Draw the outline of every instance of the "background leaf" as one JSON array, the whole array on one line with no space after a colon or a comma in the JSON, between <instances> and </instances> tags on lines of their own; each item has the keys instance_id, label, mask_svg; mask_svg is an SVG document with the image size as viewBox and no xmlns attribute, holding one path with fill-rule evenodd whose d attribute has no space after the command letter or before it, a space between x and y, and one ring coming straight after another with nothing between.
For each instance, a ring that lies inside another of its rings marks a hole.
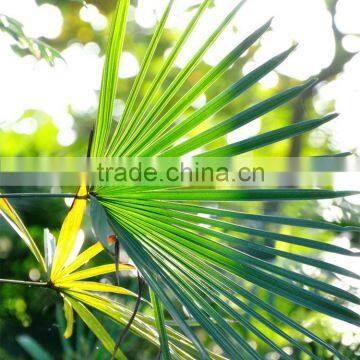
<instances>
[{"instance_id":1,"label":"background leaf","mask_svg":"<svg viewBox=\"0 0 360 360\"><path fill-rule=\"evenodd\" d=\"M38 360L52 360L53 358L40 344L29 336L27 335L22 335L18 337L17 336L17 341L26 351L33 359Z\"/></svg>"},{"instance_id":2,"label":"background leaf","mask_svg":"<svg viewBox=\"0 0 360 360\"><path fill-rule=\"evenodd\" d=\"M54 62L56 58L62 59L61 54L55 49L41 40L32 38L26 36L23 30L23 25L18 21L6 15L0 14L0 30L10 35L17 43L20 48L26 48L38 59L42 58L47 61L50 65L54 65Z\"/></svg>"}]
</instances>

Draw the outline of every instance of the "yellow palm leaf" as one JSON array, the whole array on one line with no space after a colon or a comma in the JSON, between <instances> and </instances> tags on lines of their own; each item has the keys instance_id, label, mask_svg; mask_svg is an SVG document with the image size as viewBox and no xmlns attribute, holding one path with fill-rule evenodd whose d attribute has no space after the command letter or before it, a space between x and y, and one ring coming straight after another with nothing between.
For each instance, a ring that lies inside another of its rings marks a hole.
<instances>
[{"instance_id":1,"label":"yellow palm leaf","mask_svg":"<svg viewBox=\"0 0 360 360\"><path fill-rule=\"evenodd\" d=\"M113 293L123 295L128 295L136 297L137 295L132 292L129 290L118 286L114 286L114 285L88 281L68 281L70 282L66 282L56 285L58 286L62 289L69 289L74 291L81 290L89 291L102 292Z\"/></svg>"},{"instance_id":2,"label":"yellow palm leaf","mask_svg":"<svg viewBox=\"0 0 360 360\"><path fill-rule=\"evenodd\" d=\"M132 311L120 303L113 300L97 294L93 294L89 292L81 291L77 292L72 290L65 290L67 296L69 296L73 299L93 308L111 318L116 322L124 326L127 324L132 314ZM138 335L158 346L159 344L159 339L155 325L154 319L150 316L138 313L131 327L131 330ZM176 357L186 360L193 360L196 358L188 354L194 351L194 347L190 341L180 333L170 327L167 328L170 338L170 347L179 355ZM210 352L212 359L221 360L226 359L220 355L216 354ZM184 346L190 352L182 350Z\"/></svg>"},{"instance_id":3,"label":"yellow palm leaf","mask_svg":"<svg viewBox=\"0 0 360 360\"><path fill-rule=\"evenodd\" d=\"M64 338L66 339L70 338L73 332L73 328L74 318L73 309L71 304L67 298L65 296L64 299L64 313L66 321L66 328L64 334Z\"/></svg>"},{"instance_id":4,"label":"yellow palm leaf","mask_svg":"<svg viewBox=\"0 0 360 360\"><path fill-rule=\"evenodd\" d=\"M46 265L44 259L39 250L35 242L25 226L16 212L12 207L9 202L5 199L0 199L0 213L17 233L25 243L31 251L37 260L41 265L46 272Z\"/></svg>"},{"instance_id":5,"label":"yellow palm leaf","mask_svg":"<svg viewBox=\"0 0 360 360\"><path fill-rule=\"evenodd\" d=\"M89 278L110 273L115 272L116 269L115 264L109 264L93 267L75 272L65 276L57 278L54 282L56 286L61 283L80 280ZM119 271L126 271L135 270L134 266L127 264L119 264Z\"/></svg>"},{"instance_id":6,"label":"yellow palm leaf","mask_svg":"<svg viewBox=\"0 0 360 360\"><path fill-rule=\"evenodd\" d=\"M51 280L54 281L62 269L70 255L76 243L77 235L78 235L86 208L86 203L87 201L85 197L87 194L87 189L85 185L82 185L79 190L70 210L65 219L61 228L57 245L55 252L52 270L51 273ZM82 196L85 198L78 198Z\"/></svg>"},{"instance_id":7,"label":"yellow palm leaf","mask_svg":"<svg viewBox=\"0 0 360 360\"><path fill-rule=\"evenodd\" d=\"M94 257L98 254L104 249L103 245L99 242L98 242L87 249L77 256L75 260L70 264L67 266L60 272L59 277L62 277L69 274L73 272L85 264Z\"/></svg>"},{"instance_id":8,"label":"yellow palm leaf","mask_svg":"<svg viewBox=\"0 0 360 360\"><path fill-rule=\"evenodd\" d=\"M101 342L106 349L111 353L114 351L115 343L109 334L96 317L89 311L85 305L74 299L69 297L66 297L76 312L82 319L89 328L96 336ZM120 349L118 349L115 355L116 359L123 360L127 357L122 353Z\"/></svg>"}]
</instances>

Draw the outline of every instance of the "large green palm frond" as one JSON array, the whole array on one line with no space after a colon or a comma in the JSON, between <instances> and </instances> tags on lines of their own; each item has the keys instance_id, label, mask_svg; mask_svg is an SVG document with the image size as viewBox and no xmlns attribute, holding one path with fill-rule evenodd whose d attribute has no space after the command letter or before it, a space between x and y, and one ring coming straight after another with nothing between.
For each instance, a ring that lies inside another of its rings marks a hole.
<instances>
[{"instance_id":1,"label":"large green palm frond","mask_svg":"<svg viewBox=\"0 0 360 360\"><path fill-rule=\"evenodd\" d=\"M338 232L359 230L330 223L304 219L236 212L226 209L226 202L319 200L348 196L354 193L315 189L239 189L233 190L184 188L100 187L92 186L91 191L91 213L95 230L103 242L110 226L150 287L164 359L175 355L167 347L167 334L162 306L166 309L185 335L198 348L194 358L211 358L178 305L182 305L191 316L213 339L230 359L260 359L259 355L240 334L239 327L245 329L284 358L291 358L277 342L281 338L313 359L319 358L300 339L307 337L341 359L346 357L270 303L257 296L250 290L252 286L268 294L273 294L303 307L360 326L360 316L346 304L360 304L360 298L323 280L323 275L333 274L359 279L359 275L323 260L307 255L315 251L352 257L359 254L335 245L311 239L264 230L261 224L266 223ZM215 115L283 62L294 51L293 47L275 56L212 98L202 107L185 116L192 103L218 80L270 27L270 21L251 34L212 68L179 99L179 92L207 51L230 22L243 3L239 3L176 76L164 92L160 91L187 39L211 1L203 1L160 69L139 105L135 106L173 3L170 1L155 31L139 73L133 85L123 113L111 137L112 110L116 92L118 65L125 33L129 0L120 0L114 17L103 75L99 109L91 155L112 157L127 156L152 156L175 157L185 155L241 127L291 100L313 85L316 80L312 79L304 84L284 91L225 120L179 144L179 140L200 124ZM319 119L309 120L258 135L239 142L202 153L203 157L232 157L310 131L333 119L337 115L329 115ZM305 256L266 245L265 238L278 243L294 244L307 250ZM295 270L295 264L306 265L318 269L321 275L318 279ZM259 252L284 260L280 263L268 262L256 256ZM247 225L249 221L258 225L253 227ZM175 104L168 106L176 98Z\"/></svg>"}]
</instances>

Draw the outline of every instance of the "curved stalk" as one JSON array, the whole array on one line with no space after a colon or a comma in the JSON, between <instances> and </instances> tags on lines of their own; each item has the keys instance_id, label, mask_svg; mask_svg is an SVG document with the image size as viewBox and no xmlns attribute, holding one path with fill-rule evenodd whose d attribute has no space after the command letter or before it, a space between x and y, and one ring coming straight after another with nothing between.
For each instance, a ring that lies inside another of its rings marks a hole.
<instances>
[{"instance_id":1,"label":"curved stalk","mask_svg":"<svg viewBox=\"0 0 360 360\"><path fill-rule=\"evenodd\" d=\"M12 199L17 198L79 198L86 199L89 197L87 196L78 196L77 197L75 193L59 193L55 194L51 193L11 193L7 194L0 194L0 198Z\"/></svg>"},{"instance_id":2,"label":"curved stalk","mask_svg":"<svg viewBox=\"0 0 360 360\"><path fill-rule=\"evenodd\" d=\"M46 282L25 281L21 280L5 279L0 279L0 284L2 283L20 285L30 286L45 287L49 287L49 284Z\"/></svg>"}]
</instances>

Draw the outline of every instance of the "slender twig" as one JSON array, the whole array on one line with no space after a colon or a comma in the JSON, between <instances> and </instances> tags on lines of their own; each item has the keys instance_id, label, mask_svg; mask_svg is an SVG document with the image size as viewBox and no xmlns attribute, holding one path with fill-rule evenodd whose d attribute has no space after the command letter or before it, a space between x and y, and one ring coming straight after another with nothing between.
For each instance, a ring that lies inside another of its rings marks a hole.
<instances>
[{"instance_id":1,"label":"slender twig","mask_svg":"<svg viewBox=\"0 0 360 360\"><path fill-rule=\"evenodd\" d=\"M44 282L26 281L21 280L5 279L0 279L0 284L2 283L18 285L32 286L43 287L48 287L49 285L48 283Z\"/></svg>"},{"instance_id":2,"label":"slender twig","mask_svg":"<svg viewBox=\"0 0 360 360\"><path fill-rule=\"evenodd\" d=\"M77 197L75 193L13 193L3 194L4 193L0 194L0 198L10 199L21 198L77 198L86 199L88 198L87 194L86 196L78 196Z\"/></svg>"},{"instance_id":3,"label":"slender twig","mask_svg":"<svg viewBox=\"0 0 360 360\"><path fill-rule=\"evenodd\" d=\"M94 132L94 126L90 132L88 142L87 154L87 158L89 159L91 155L91 151L93 142Z\"/></svg>"},{"instance_id":4,"label":"slender twig","mask_svg":"<svg viewBox=\"0 0 360 360\"><path fill-rule=\"evenodd\" d=\"M93 142L94 132L94 125L92 129L90 132L88 141L87 156L87 169L88 173L91 173L91 163L90 159L91 157L91 151ZM87 190L88 194L89 192L91 189L91 188L88 183L87 186Z\"/></svg>"},{"instance_id":5,"label":"slender twig","mask_svg":"<svg viewBox=\"0 0 360 360\"><path fill-rule=\"evenodd\" d=\"M120 244L119 239L116 238L116 240L114 250L115 269L115 270L117 282L117 285L120 286L120 273L119 269L120 261Z\"/></svg>"},{"instance_id":6,"label":"slender twig","mask_svg":"<svg viewBox=\"0 0 360 360\"><path fill-rule=\"evenodd\" d=\"M130 318L127 324L120 335L119 339L115 345L111 359L112 360L116 358L116 353L125 337L127 334L134 320L139 308L141 301L143 291L145 283L144 279L138 274L138 295L137 299L132 316Z\"/></svg>"}]
</instances>

